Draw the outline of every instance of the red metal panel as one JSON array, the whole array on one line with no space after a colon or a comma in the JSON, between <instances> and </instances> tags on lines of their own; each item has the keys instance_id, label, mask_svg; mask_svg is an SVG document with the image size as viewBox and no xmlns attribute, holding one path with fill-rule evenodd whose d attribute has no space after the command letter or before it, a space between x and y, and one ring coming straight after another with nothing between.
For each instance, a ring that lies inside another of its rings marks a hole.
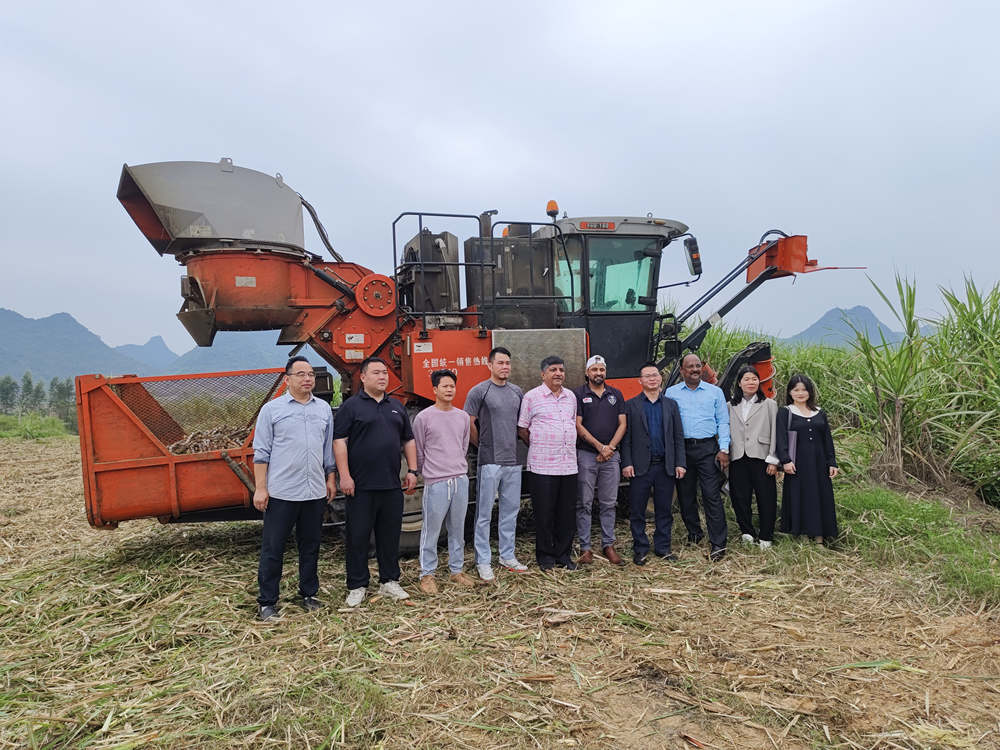
<instances>
[{"instance_id":1,"label":"red metal panel","mask_svg":"<svg viewBox=\"0 0 1000 750\"><path fill-rule=\"evenodd\" d=\"M414 394L433 400L434 396L429 374L436 369L448 369L456 372L458 379L454 404L461 407L469 390L476 384L489 377L488 358L492 339L478 337L477 330L460 329L456 330L433 330L427 332L429 338L421 339L415 333L406 335L401 362L404 389Z\"/></svg>"},{"instance_id":2,"label":"red metal panel","mask_svg":"<svg viewBox=\"0 0 1000 750\"><path fill-rule=\"evenodd\" d=\"M753 282L767 267L776 266L780 270L771 278L777 278L805 272L816 265L816 261L809 261L807 250L807 235L796 235L779 239L763 255L755 260L747 269L747 283ZM749 250L751 256L760 250L760 245Z\"/></svg>"},{"instance_id":3,"label":"red metal panel","mask_svg":"<svg viewBox=\"0 0 1000 750\"><path fill-rule=\"evenodd\" d=\"M638 395L642 390L637 377L635 378L611 378L606 380L606 384L614 387L621 391L623 395L627 400Z\"/></svg>"},{"instance_id":4,"label":"red metal panel","mask_svg":"<svg viewBox=\"0 0 1000 750\"><path fill-rule=\"evenodd\" d=\"M222 459L215 454L205 454L205 460L174 463L176 475L176 488L181 513L225 507L238 506L249 507L252 500L247 489ZM242 462L236 451L231 451L231 457L235 460ZM248 472L253 477L252 465ZM252 449L248 454L252 456Z\"/></svg>"}]
</instances>

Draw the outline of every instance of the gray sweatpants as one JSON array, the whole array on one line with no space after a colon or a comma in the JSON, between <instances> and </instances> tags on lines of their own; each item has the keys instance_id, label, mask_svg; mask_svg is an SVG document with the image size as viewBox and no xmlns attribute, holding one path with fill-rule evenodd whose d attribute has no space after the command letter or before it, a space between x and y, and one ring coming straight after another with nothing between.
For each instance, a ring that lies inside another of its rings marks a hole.
<instances>
[{"instance_id":1,"label":"gray sweatpants","mask_svg":"<svg viewBox=\"0 0 1000 750\"><path fill-rule=\"evenodd\" d=\"M620 478L620 457L617 452L606 462L597 462L597 454L583 449L577 449L578 480L577 533L580 541L581 551L591 549L591 529L592 509L596 491L600 515L602 548L614 543L617 497Z\"/></svg>"},{"instance_id":2,"label":"gray sweatpants","mask_svg":"<svg viewBox=\"0 0 1000 750\"><path fill-rule=\"evenodd\" d=\"M421 576L432 575L436 570L438 563L437 547L442 525L446 527L448 535L449 569L452 574L462 572L464 565L464 528L469 496L469 482L467 474L461 476L424 485L422 498L423 514L420 542L420 554Z\"/></svg>"}]
</instances>

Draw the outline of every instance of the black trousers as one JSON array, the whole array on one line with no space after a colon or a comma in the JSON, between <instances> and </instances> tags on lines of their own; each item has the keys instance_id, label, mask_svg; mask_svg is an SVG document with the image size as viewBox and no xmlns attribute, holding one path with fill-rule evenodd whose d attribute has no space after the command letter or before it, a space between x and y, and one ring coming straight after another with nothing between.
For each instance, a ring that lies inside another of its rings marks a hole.
<instances>
[{"instance_id":1,"label":"black trousers","mask_svg":"<svg viewBox=\"0 0 1000 750\"><path fill-rule=\"evenodd\" d=\"M709 540L713 548L725 548L727 544L728 530L721 495L722 475L716 461L716 455L719 449L715 438L701 441L685 440L686 472L684 478L678 481L678 495L682 518L690 537L703 537L698 511L697 490L700 485Z\"/></svg>"},{"instance_id":2,"label":"black trousers","mask_svg":"<svg viewBox=\"0 0 1000 750\"><path fill-rule=\"evenodd\" d=\"M346 578L348 590L367 587L369 583L368 553L370 537L374 529L380 583L400 580L399 555L399 539L402 525L403 495L401 487L387 490L356 490L354 497L347 497L345 506L346 535Z\"/></svg>"},{"instance_id":3,"label":"black trousers","mask_svg":"<svg viewBox=\"0 0 1000 750\"><path fill-rule=\"evenodd\" d=\"M547 475L531 473L529 483L535 526L536 560L541 568L550 568L556 565L567 565L570 561L572 544L575 533L577 489L577 474L563 475Z\"/></svg>"},{"instance_id":4,"label":"black trousers","mask_svg":"<svg viewBox=\"0 0 1000 750\"><path fill-rule=\"evenodd\" d=\"M675 478L667 473L663 460L651 464L647 472L632 479L629 486L630 524L633 540L633 555L638 558L645 557L649 550L649 541L646 529L646 514L651 488L653 494L655 527L653 541L654 552L664 556L671 553L671 534L673 521L672 504Z\"/></svg>"},{"instance_id":5,"label":"black trousers","mask_svg":"<svg viewBox=\"0 0 1000 750\"><path fill-rule=\"evenodd\" d=\"M321 537L325 498L303 501L288 501L270 496L264 516L258 572L259 593L257 602L262 606L273 606L277 603L286 541L294 525L299 559L299 595L305 597L315 596L319 588L317 567Z\"/></svg>"},{"instance_id":6,"label":"black trousers","mask_svg":"<svg viewBox=\"0 0 1000 750\"><path fill-rule=\"evenodd\" d=\"M762 459L745 456L731 462L729 468L729 493L736 518L742 534L748 534L765 541L772 541L776 519L777 501L776 482L775 477L766 473L767 463ZM759 537L753 526L751 501L752 494L756 494L760 527Z\"/></svg>"}]
</instances>

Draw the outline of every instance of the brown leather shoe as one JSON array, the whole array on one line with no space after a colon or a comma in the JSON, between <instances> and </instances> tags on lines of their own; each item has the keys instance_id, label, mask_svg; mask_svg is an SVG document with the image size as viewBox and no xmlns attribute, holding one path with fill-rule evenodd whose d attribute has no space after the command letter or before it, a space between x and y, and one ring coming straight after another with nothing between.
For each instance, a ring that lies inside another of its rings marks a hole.
<instances>
[{"instance_id":1,"label":"brown leather shoe","mask_svg":"<svg viewBox=\"0 0 1000 750\"><path fill-rule=\"evenodd\" d=\"M420 590L425 594L430 595L434 595L438 593L438 589L434 575L426 575L420 578L419 585Z\"/></svg>"},{"instance_id":2,"label":"brown leather shoe","mask_svg":"<svg viewBox=\"0 0 1000 750\"><path fill-rule=\"evenodd\" d=\"M589 549L585 549L579 557L577 561L577 565L582 565L591 564L593 561L593 552Z\"/></svg>"},{"instance_id":3,"label":"brown leather shoe","mask_svg":"<svg viewBox=\"0 0 1000 750\"><path fill-rule=\"evenodd\" d=\"M464 587L475 587L479 585L476 580L475 580L463 572L449 575L452 582Z\"/></svg>"},{"instance_id":4,"label":"brown leather shoe","mask_svg":"<svg viewBox=\"0 0 1000 750\"><path fill-rule=\"evenodd\" d=\"M618 565L625 565L624 561L617 553L612 545L605 546L602 551L605 556L611 564Z\"/></svg>"}]
</instances>

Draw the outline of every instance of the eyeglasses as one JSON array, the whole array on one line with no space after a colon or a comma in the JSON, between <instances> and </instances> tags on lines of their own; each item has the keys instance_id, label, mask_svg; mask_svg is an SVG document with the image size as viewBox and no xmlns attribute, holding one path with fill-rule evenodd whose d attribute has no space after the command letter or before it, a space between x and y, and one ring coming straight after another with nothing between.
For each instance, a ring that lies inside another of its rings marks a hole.
<instances>
[{"instance_id":1,"label":"eyeglasses","mask_svg":"<svg viewBox=\"0 0 1000 750\"><path fill-rule=\"evenodd\" d=\"M302 372L297 372L289 373L289 377L304 378L315 378L315 371L304 371Z\"/></svg>"}]
</instances>

